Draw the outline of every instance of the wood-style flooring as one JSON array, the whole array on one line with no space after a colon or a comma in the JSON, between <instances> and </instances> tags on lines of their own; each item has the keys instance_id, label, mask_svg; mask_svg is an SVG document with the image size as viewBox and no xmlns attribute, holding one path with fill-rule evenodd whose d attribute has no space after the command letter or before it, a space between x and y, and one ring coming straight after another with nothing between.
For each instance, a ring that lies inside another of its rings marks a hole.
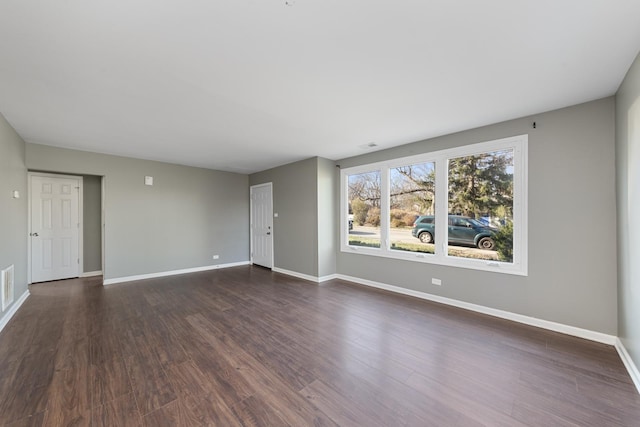
<instances>
[{"instance_id":1,"label":"wood-style flooring","mask_svg":"<svg viewBox=\"0 0 640 427\"><path fill-rule=\"evenodd\" d=\"M0 425L5 426L297 426L640 426L640 397L613 347L429 302L357 286L337 280L318 285L255 267L240 267L102 287L100 277L31 285L29 298L0 335Z\"/></svg>"}]
</instances>

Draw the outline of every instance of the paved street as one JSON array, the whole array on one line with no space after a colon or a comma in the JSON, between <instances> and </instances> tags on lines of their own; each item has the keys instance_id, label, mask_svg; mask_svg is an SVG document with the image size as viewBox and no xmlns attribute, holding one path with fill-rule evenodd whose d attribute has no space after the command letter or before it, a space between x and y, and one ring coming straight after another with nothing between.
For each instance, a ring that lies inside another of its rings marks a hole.
<instances>
[{"instance_id":1,"label":"paved street","mask_svg":"<svg viewBox=\"0 0 640 427\"><path fill-rule=\"evenodd\" d=\"M411 228L402 229L392 228L391 230L390 237L392 242L413 243L420 243L420 241L411 235ZM355 236L370 237L368 238L380 237L380 233L379 228L366 226L358 226L354 224L354 227L350 234Z\"/></svg>"}]
</instances>

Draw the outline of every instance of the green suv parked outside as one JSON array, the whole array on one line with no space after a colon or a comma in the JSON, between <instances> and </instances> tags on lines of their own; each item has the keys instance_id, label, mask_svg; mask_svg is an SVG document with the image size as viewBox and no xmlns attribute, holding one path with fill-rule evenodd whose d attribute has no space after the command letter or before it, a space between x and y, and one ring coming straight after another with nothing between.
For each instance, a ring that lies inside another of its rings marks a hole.
<instances>
[{"instance_id":1,"label":"green suv parked outside","mask_svg":"<svg viewBox=\"0 0 640 427\"><path fill-rule=\"evenodd\" d=\"M456 215L448 215L448 243L451 245L458 245L473 246L487 250L494 250L495 243L493 238L497 230L496 228L487 226L472 218ZM424 243L434 243L434 226L434 216L429 215L427 216L420 216L416 219L412 231L412 235Z\"/></svg>"}]
</instances>

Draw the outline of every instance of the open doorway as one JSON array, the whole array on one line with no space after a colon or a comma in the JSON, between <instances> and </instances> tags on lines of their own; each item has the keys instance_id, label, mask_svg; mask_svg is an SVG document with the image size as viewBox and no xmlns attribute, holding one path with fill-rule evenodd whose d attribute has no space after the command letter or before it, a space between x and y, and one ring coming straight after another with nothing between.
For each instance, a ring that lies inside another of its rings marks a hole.
<instances>
[{"instance_id":1,"label":"open doorway","mask_svg":"<svg viewBox=\"0 0 640 427\"><path fill-rule=\"evenodd\" d=\"M78 277L98 276L103 274L103 203L103 177L91 175L67 175L36 172L31 171L29 175L29 193L28 282L32 283Z\"/></svg>"}]
</instances>

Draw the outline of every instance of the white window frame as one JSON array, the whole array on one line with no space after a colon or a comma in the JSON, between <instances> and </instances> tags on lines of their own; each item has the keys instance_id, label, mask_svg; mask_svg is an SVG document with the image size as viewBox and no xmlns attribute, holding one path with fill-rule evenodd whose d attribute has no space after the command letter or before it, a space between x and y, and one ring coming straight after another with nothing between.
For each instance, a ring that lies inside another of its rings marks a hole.
<instances>
[{"instance_id":1,"label":"white window frame","mask_svg":"<svg viewBox=\"0 0 640 427\"><path fill-rule=\"evenodd\" d=\"M494 272L526 276L528 272L528 252L527 248L528 224L528 134L463 146L348 168L341 169L340 220L341 252L390 258ZM514 157L513 194L513 262L490 261L448 256L448 165L449 159L503 150L513 150ZM389 241L390 221L389 217L390 191L389 172L391 168L429 162L434 162L436 171L435 200L435 233L437 237L434 254L416 253L395 250L391 250ZM380 248L348 245L348 175L380 170L381 181Z\"/></svg>"}]
</instances>

